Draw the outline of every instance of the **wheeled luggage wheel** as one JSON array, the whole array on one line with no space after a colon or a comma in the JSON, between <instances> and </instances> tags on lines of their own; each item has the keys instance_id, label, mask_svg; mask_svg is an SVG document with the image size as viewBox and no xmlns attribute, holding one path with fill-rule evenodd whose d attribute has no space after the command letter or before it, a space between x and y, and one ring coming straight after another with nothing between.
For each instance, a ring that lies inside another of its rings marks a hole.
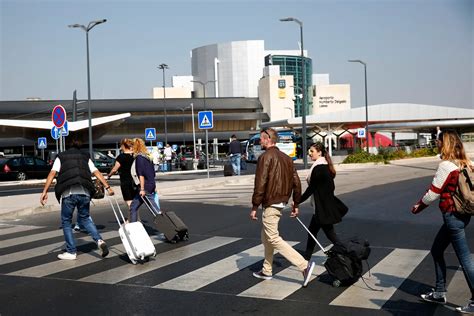
<instances>
[{"instance_id":1,"label":"wheeled luggage wheel","mask_svg":"<svg viewBox=\"0 0 474 316\"><path fill-rule=\"evenodd\" d=\"M332 284L333 287L339 287L341 285L341 281L339 280L334 280Z\"/></svg>"},{"instance_id":2,"label":"wheeled luggage wheel","mask_svg":"<svg viewBox=\"0 0 474 316\"><path fill-rule=\"evenodd\" d=\"M186 231L186 233L181 239L182 241L186 241L189 240L189 235Z\"/></svg>"},{"instance_id":3,"label":"wheeled luggage wheel","mask_svg":"<svg viewBox=\"0 0 474 316\"><path fill-rule=\"evenodd\" d=\"M137 263L138 262L134 259L131 259L132 264L136 265Z\"/></svg>"}]
</instances>

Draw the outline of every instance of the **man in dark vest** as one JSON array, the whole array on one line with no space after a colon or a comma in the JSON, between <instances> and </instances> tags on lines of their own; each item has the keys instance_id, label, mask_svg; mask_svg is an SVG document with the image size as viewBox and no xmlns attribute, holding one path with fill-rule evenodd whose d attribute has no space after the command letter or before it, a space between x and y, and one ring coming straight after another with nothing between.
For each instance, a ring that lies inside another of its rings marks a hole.
<instances>
[{"instance_id":1,"label":"man in dark vest","mask_svg":"<svg viewBox=\"0 0 474 316\"><path fill-rule=\"evenodd\" d=\"M76 247L71 224L74 210L77 206L78 214L78 223L83 226L92 237L97 244L101 252L102 257L106 257L109 252L107 245L98 232L95 225L92 221L89 214L91 195L92 197L95 190L91 177L93 173L104 186L110 196L115 194L103 176L94 165L88 154L80 150L81 142L77 139L72 138L70 144L70 149L59 154L55 160L52 168L48 176L42 193L40 199L40 204L45 205L48 199L48 190L57 173L58 175L57 182L55 188L55 193L56 197L61 204L61 221L66 244L66 252L59 254L58 258L62 260L76 260Z\"/></svg>"}]
</instances>

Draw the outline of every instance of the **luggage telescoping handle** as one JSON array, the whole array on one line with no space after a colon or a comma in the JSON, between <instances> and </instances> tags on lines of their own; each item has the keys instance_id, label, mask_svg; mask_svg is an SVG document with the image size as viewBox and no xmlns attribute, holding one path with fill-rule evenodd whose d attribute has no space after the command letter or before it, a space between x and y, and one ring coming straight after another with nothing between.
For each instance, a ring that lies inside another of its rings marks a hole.
<instances>
[{"instance_id":1,"label":"luggage telescoping handle","mask_svg":"<svg viewBox=\"0 0 474 316\"><path fill-rule=\"evenodd\" d=\"M141 197L144 202L144 203L147 207L154 217L157 217L159 213L158 212L158 211L153 208L153 205L146 195L145 196L141 196Z\"/></svg>"},{"instance_id":2,"label":"luggage telescoping handle","mask_svg":"<svg viewBox=\"0 0 474 316\"><path fill-rule=\"evenodd\" d=\"M323 252L326 253L326 251L316 238L309 230L305 225L299 218L300 217L296 217L296 218L298 221L304 228L308 233L314 240L318 245Z\"/></svg>"},{"instance_id":3,"label":"luggage telescoping handle","mask_svg":"<svg viewBox=\"0 0 474 316\"><path fill-rule=\"evenodd\" d=\"M112 200L114 200L118 211L119 214L120 212L120 215L124 223L125 223L125 219L122 212L116 197L114 195L113 197L108 195L107 194L108 199L113 211L119 227L121 227L120 219L119 218L113 202Z\"/></svg>"}]
</instances>

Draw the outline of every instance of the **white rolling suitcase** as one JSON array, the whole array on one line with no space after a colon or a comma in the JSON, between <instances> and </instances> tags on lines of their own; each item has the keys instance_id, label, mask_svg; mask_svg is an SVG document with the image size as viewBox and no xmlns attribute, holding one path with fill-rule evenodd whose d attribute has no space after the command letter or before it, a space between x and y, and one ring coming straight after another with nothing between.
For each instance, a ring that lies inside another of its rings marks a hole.
<instances>
[{"instance_id":1,"label":"white rolling suitcase","mask_svg":"<svg viewBox=\"0 0 474 316\"><path fill-rule=\"evenodd\" d=\"M134 264L148 260L150 256L156 256L156 249L144 227L141 222L126 223L118 202L116 198L109 197L109 201L111 205L117 221L120 227L118 231L122 242L130 260ZM121 224L117 212L121 214L120 215L124 223L125 224ZM112 198L115 202L115 207L112 201Z\"/></svg>"}]
</instances>

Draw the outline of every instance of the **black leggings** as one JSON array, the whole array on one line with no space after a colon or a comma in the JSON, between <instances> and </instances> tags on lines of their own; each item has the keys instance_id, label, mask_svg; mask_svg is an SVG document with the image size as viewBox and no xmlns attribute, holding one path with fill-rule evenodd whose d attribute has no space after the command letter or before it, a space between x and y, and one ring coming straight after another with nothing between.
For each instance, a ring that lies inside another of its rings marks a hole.
<instances>
[{"instance_id":1,"label":"black leggings","mask_svg":"<svg viewBox=\"0 0 474 316\"><path fill-rule=\"evenodd\" d=\"M313 215L309 226L309 230L316 238L320 229L322 229L328 239L334 244L339 243L340 241L335 232L333 224L323 225L317 222L316 215ZM304 255L305 259L311 258L313 252L316 245L316 243L310 235L308 234L307 246Z\"/></svg>"}]
</instances>

